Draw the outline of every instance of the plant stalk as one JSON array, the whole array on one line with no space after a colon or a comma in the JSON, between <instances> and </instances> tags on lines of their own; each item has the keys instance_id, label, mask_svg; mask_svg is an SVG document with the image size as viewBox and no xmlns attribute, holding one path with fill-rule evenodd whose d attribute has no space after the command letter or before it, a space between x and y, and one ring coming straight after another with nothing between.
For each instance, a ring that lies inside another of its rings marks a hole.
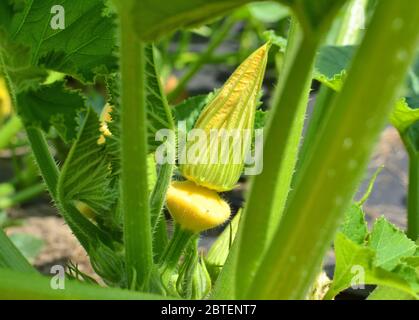
<instances>
[{"instance_id":1,"label":"plant stalk","mask_svg":"<svg viewBox=\"0 0 419 320\"><path fill-rule=\"evenodd\" d=\"M305 37L294 19L290 33L289 42L285 60L285 69L279 80L279 85L273 100L273 104L264 144L264 165L263 172L258 176L254 177L242 220L243 227L240 229L238 262L236 268L237 293L242 294L238 298L243 298L251 283L253 275L264 252L268 247L274 233L280 222L289 191L296 163L307 106L312 74L312 70L318 44L318 39L310 37Z\"/></svg>"},{"instance_id":2,"label":"plant stalk","mask_svg":"<svg viewBox=\"0 0 419 320\"><path fill-rule=\"evenodd\" d=\"M126 1L119 6L120 32L121 45L120 49L121 67L121 94L122 98L121 127L121 172L122 208L124 216L124 239L126 255L126 264L130 283L136 282L135 287L139 289L147 290L153 264L152 235L147 176L147 130L145 60L144 44L138 39L133 29L131 14L132 1Z\"/></svg>"},{"instance_id":3,"label":"plant stalk","mask_svg":"<svg viewBox=\"0 0 419 320\"><path fill-rule=\"evenodd\" d=\"M350 203L361 179L376 141L400 92L401 85L414 56L419 38L419 3L405 0L401 1L380 1L362 44L349 71L348 77L341 92L333 102L330 112L312 147L317 151L308 157L299 172L294 191L288 203L281 223L258 271L246 298L271 299L304 299L320 268L323 257L329 248L342 216ZM381 53L378 57L375 52Z\"/></svg>"},{"instance_id":4,"label":"plant stalk","mask_svg":"<svg viewBox=\"0 0 419 320\"><path fill-rule=\"evenodd\" d=\"M39 168L48 190L54 199L54 201L57 197L57 190L59 171L55 161L51 154L48 144L43 133L40 129L32 127L25 126L26 131L29 142L30 142L31 148Z\"/></svg>"},{"instance_id":5,"label":"plant stalk","mask_svg":"<svg viewBox=\"0 0 419 320\"><path fill-rule=\"evenodd\" d=\"M419 154L415 152L409 152L409 176L408 195L407 199L408 205L408 224L407 233L408 237L415 241L418 239L419 235Z\"/></svg>"}]
</instances>

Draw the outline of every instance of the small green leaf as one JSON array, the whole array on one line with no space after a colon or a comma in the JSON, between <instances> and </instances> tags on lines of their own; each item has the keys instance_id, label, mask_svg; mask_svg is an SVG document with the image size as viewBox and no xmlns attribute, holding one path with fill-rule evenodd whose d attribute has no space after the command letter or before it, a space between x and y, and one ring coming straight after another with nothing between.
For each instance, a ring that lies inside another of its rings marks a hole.
<instances>
[{"instance_id":1,"label":"small green leaf","mask_svg":"<svg viewBox=\"0 0 419 320\"><path fill-rule=\"evenodd\" d=\"M289 16L291 11L286 7L276 2L270 1L265 2L257 2L249 4L248 8L252 16L258 20L264 23L275 23Z\"/></svg>"},{"instance_id":2,"label":"small green leaf","mask_svg":"<svg viewBox=\"0 0 419 320\"><path fill-rule=\"evenodd\" d=\"M146 102L147 112L148 138L149 152L154 151L161 143L155 139L156 132L161 129L174 129L173 118L165 95L163 91L156 67L155 58L154 46L150 45L145 47L147 86L146 85L147 98Z\"/></svg>"},{"instance_id":3,"label":"small green leaf","mask_svg":"<svg viewBox=\"0 0 419 320\"><path fill-rule=\"evenodd\" d=\"M78 125L77 120L78 113L84 109L84 100L77 92L71 91L65 88L63 82L57 82L48 86L43 86L36 90L32 90L23 92L17 96L18 106L18 112L24 123L28 126L40 127L47 133L52 125L60 135L66 142L70 141L76 137L77 129Z\"/></svg>"},{"instance_id":4,"label":"small green leaf","mask_svg":"<svg viewBox=\"0 0 419 320\"><path fill-rule=\"evenodd\" d=\"M346 77L346 71L353 56L355 52L356 47L352 46L326 46L321 48L317 56L316 64L315 65L314 78L332 89L339 92L341 88Z\"/></svg>"},{"instance_id":5,"label":"small green leaf","mask_svg":"<svg viewBox=\"0 0 419 320\"><path fill-rule=\"evenodd\" d=\"M175 116L176 121L186 121L186 131L190 131L193 127L201 112L207 104L209 100L213 94L209 95L203 95L195 96L191 98L185 100L181 103L173 108L174 118Z\"/></svg>"},{"instance_id":6,"label":"small green leaf","mask_svg":"<svg viewBox=\"0 0 419 320\"><path fill-rule=\"evenodd\" d=\"M332 290L337 293L349 287L354 277L354 266L369 267L374 257L374 251L366 247L361 246L355 243L342 233L338 233L335 240L336 267L332 286Z\"/></svg>"},{"instance_id":7,"label":"small green leaf","mask_svg":"<svg viewBox=\"0 0 419 320\"><path fill-rule=\"evenodd\" d=\"M394 110L390 116L390 121L395 128L402 134L404 134L408 128L414 124L415 122L419 121L419 108L411 108L407 100L406 99L402 99L397 102ZM412 99L408 99L412 103Z\"/></svg>"},{"instance_id":8,"label":"small green leaf","mask_svg":"<svg viewBox=\"0 0 419 320\"><path fill-rule=\"evenodd\" d=\"M367 224L365 220L365 215L363 211L362 207L357 204L352 204L345 214L344 221L340 229L340 230L347 238L351 240L357 244L363 244L368 234Z\"/></svg>"},{"instance_id":9,"label":"small green leaf","mask_svg":"<svg viewBox=\"0 0 419 320\"><path fill-rule=\"evenodd\" d=\"M372 249L376 252L376 256L374 260L374 265L382 268L391 271L399 264L401 258L408 257L414 254L417 248L416 244L412 241L402 232L383 218L379 218L375 223L369 240L368 247Z\"/></svg>"}]
</instances>

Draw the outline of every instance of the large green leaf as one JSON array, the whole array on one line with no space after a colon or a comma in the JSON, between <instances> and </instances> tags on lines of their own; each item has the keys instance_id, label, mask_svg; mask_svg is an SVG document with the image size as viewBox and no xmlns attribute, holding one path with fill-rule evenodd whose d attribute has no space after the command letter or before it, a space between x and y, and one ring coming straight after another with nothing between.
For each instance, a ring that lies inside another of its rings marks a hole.
<instances>
[{"instance_id":1,"label":"large green leaf","mask_svg":"<svg viewBox=\"0 0 419 320\"><path fill-rule=\"evenodd\" d=\"M9 40L17 44L26 46L30 51L30 61L32 66L39 65L54 70L69 74L83 81L93 81L96 74L108 73L116 68L116 59L113 54L115 45L114 26L113 17L105 14L106 7L103 1L99 0L86 1L80 0L67 1L63 0L46 0L42 1L26 0L21 11L15 13L10 24L7 19L0 21L0 26L8 30ZM51 8L56 5L62 5L65 11L65 29L54 30L50 25L52 17Z\"/></svg>"},{"instance_id":2,"label":"large green leaf","mask_svg":"<svg viewBox=\"0 0 419 320\"><path fill-rule=\"evenodd\" d=\"M383 218L378 218L370 234L367 229L365 218L360 205L354 204L347 212L341 230L337 235L334 244L336 256L336 268L333 283L327 297L332 298L338 293L354 284L360 285L371 284L386 286L392 290L396 289L414 297L419 297L419 277L415 271L419 271L419 258L415 256L418 246L402 232Z\"/></svg>"},{"instance_id":3,"label":"large green leaf","mask_svg":"<svg viewBox=\"0 0 419 320\"><path fill-rule=\"evenodd\" d=\"M147 95L146 106L147 110L148 140L149 152L153 151L162 143L155 140L156 133L161 129L167 129L174 130L174 125L172 115L164 91L163 91L156 65L155 60L154 46L148 44L145 48L146 70L147 83L146 89Z\"/></svg>"},{"instance_id":4,"label":"large green leaf","mask_svg":"<svg viewBox=\"0 0 419 320\"><path fill-rule=\"evenodd\" d=\"M6 76L10 78L15 92L36 88L39 84L44 82L47 76L47 72L42 68L31 65L30 54L30 50L27 46L10 41L4 31L0 29L0 74L4 77Z\"/></svg>"},{"instance_id":5,"label":"large green leaf","mask_svg":"<svg viewBox=\"0 0 419 320\"><path fill-rule=\"evenodd\" d=\"M369 284L382 285L401 290L417 298L419 297L419 293L418 289L419 279L416 274L412 274L416 271L413 267L406 265L401 265L397 272L390 272L379 267L374 266L375 252L370 248L356 244L341 233L338 233L335 240L336 260L336 268L332 286L326 297L331 298L352 285L364 285Z\"/></svg>"},{"instance_id":6,"label":"large green leaf","mask_svg":"<svg viewBox=\"0 0 419 320\"><path fill-rule=\"evenodd\" d=\"M55 84L40 87L39 89L26 91L21 93L17 96L18 112L25 124L29 126L39 127L48 132L52 125L66 142L75 138L78 124L77 121L78 114L84 107L84 100L78 93L64 88L64 84L60 82L53 83Z\"/></svg>"},{"instance_id":7,"label":"large green leaf","mask_svg":"<svg viewBox=\"0 0 419 320\"><path fill-rule=\"evenodd\" d=\"M89 110L84 120L78 137L71 149L62 169L59 180L58 194L62 202L71 203L81 202L87 205L99 216L103 216L110 211L116 200L116 191L111 187L110 168L104 145L98 143L100 135L99 127L100 127L99 119L94 111Z\"/></svg>"},{"instance_id":8,"label":"large green leaf","mask_svg":"<svg viewBox=\"0 0 419 320\"><path fill-rule=\"evenodd\" d=\"M368 245L377 253L374 262L375 266L391 271L401 262L401 259L411 256L416 252L417 247L415 243L411 240L402 232L383 218L379 218L376 222L371 233Z\"/></svg>"}]
</instances>

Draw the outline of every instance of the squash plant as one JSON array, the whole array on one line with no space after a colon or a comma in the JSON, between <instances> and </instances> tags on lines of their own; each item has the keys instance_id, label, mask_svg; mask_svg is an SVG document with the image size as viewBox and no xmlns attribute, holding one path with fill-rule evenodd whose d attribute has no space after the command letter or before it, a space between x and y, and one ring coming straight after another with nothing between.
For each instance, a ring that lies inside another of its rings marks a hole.
<instances>
[{"instance_id":1,"label":"squash plant","mask_svg":"<svg viewBox=\"0 0 419 320\"><path fill-rule=\"evenodd\" d=\"M402 94L401 89L416 52L419 39L419 2L389 0L369 1L367 25L345 66L322 63L321 54L335 59L342 48L320 48L325 42L340 47L341 40L352 36L348 16L354 3L343 0L277 0L293 13L284 59L268 115L256 111L270 45L280 42L273 34L271 41L242 62L224 86L207 97L194 97L177 106L171 107L160 82L156 45L176 29L200 26L251 2L247 0L174 0L169 2L156 0L74 1L46 0L10 1L0 2L0 71L11 97L11 105L20 118L44 182L62 216L88 254L93 267L108 288L74 280L66 283L66 290L51 290L48 279L39 275L0 229L0 298L103 299L154 299L177 298L200 299L304 299L308 297L320 271L322 260L334 238L337 258L335 277L326 298L332 298L351 284L350 270L355 265L362 266L366 275L363 283L380 285L372 298L406 295L415 299L419 292L417 248L415 243L384 220L378 220L371 233L365 226L361 202L353 204L353 197L377 137ZM198 253L199 232L226 222L231 210L218 193L235 187L243 168L243 161L232 164L233 152L228 152L227 162L205 165L165 163L154 163L163 142L173 161L178 151L173 147L185 132L176 128L176 120L187 120L186 131L227 127L245 131L258 128L266 117L262 172L251 179L244 207L228 225L205 258ZM89 85L101 78L106 79L108 103L102 116L95 112L81 92L73 90L56 72ZM300 149L312 77L324 83L307 134ZM53 129L71 148L64 163L57 164L51 152L45 135ZM64 28L51 28L52 7L58 5L65 10ZM175 221L175 232L169 237L163 207L168 208ZM164 129L177 133L165 140L157 138ZM180 173L185 181L174 181L174 172Z\"/></svg>"}]
</instances>

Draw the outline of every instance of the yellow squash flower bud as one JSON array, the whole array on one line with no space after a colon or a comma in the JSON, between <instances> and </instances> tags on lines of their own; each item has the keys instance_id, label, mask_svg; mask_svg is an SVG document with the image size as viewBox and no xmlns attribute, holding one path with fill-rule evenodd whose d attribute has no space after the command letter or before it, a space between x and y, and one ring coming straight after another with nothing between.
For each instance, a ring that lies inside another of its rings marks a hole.
<instances>
[{"instance_id":1,"label":"yellow squash flower bud","mask_svg":"<svg viewBox=\"0 0 419 320\"><path fill-rule=\"evenodd\" d=\"M234 188L239 179L244 167L245 156L251 145L251 139L254 127L255 112L259 101L259 96L265 72L270 44L268 43L257 50L241 64L203 110L195 125L194 129L200 129L206 134L206 145L199 149L199 154L192 163L189 158L179 166L184 177L198 184L217 191L226 191ZM196 141L187 141L186 150L190 150ZM226 144L231 146L235 144L236 148L225 147Z\"/></svg>"},{"instance_id":2,"label":"yellow squash flower bud","mask_svg":"<svg viewBox=\"0 0 419 320\"><path fill-rule=\"evenodd\" d=\"M198 185L190 181L174 181L169 188L167 194L167 207L174 220L184 229L195 233L210 229L220 225L227 221L231 213L229 205L214 191Z\"/></svg>"},{"instance_id":3,"label":"yellow squash flower bud","mask_svg":"<svg viewBox=\"0 0 419 320\"><path fill-rule=\"evenodd\" d=\"M11 106L12 105L10 96L8 92L5 80L2 78L0 78L0 121L11 114Z\"/></svg>"}]
</instances>

